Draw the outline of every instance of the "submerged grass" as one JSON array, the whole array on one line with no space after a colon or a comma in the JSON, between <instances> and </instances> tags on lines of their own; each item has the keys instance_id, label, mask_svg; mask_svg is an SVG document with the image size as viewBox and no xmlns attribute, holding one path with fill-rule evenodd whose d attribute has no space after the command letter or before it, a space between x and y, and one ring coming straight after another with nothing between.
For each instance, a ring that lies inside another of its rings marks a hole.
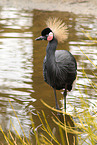
<instances>
[{"instance_id":1,"label":"submerged grass","mask_svg":"<svg viewBox=\"0 0 97 145\"><path fill-rule=\"evenodd\" d=\"M74 135L73 138L73 143L72 145L76 145L76 144L83 145L86 143L88 145L96 145L97 141L97 113L95 109L92 113L94 115L91 115L91 111L90 113L87 108L88 106L88 102L85 101L83 97L80 98L81 102L81 108L84 110L80 113L76 110L75 109L76 114L77 115L73 117L76 118L77 118L78 122L74 122L75 126L76 127L71 127L71 125L68 125L66 124L65 115L63 115L64 119L64 122L62 122L53 112L52 119L52 120L59 129L60 138L61 140L61 144L58 140L55 135L56 129L55 127L53 130L52 130L48 122L44 113L44 111L42 111L42 115L43 117L40 116L38 112L37 115L38 115L41 125L42 123L41 130L46 133L41 133L39 134L37 130L35 128L35 124L33 120L32 115L30 115L31 117L32 126L36 142L36 145L61 145L59 144L66 145L71 145L70 143L69 142L68 133L73 134L74 134L78 137L77 139L78 143L76 143L76 139ZM0 125L0 130L4 136L5 139L7 144L10 145L20 145L18 144L27 145L33 145L33 143L31 143L30 139L26 139L28 138L26 137L22 127L20 124L19 120L14 110L13 108L13 110L18 121L24 136L25 137L21 137L18 133L12 122L11 123L15 131L16 135L17 136L13 136L13 135L9 129L7 136L4 132L1 126ZM52 110L54 109L52 108L42 101L44 105L48 106ZM64 140L64 133L65 132L66 137ZM11 107L12 105L10 101ZM63 113L63 111L60 112ZM95 107L97 107L96 105ZM65 140L66 138L66 142Z\"/></svg>"},{"instance_id":2,"label":"submerged grass","mask_svg":"<svg viewBox=\"0 0 97 145\"><path fill-rule=\"evenodd\" d=\"M83 145L86 143L88 145L95 145L97 142L97 114L96 110L92 110L92 116L91 113L88 109L89 103L89 101L85 99L84 98L81 93L80 88L79 91L81 95L80 99L81 105L81 109L84 111L78 112L75 108L76 115L73 116L73 118L77 118L78 122L75 121L74 123L76 127L71 127L71 125L67 125L66 123L65 112L61 111L58 111L63 114L63 117L64 121L61 121L53 112L52 119L52 120L59 129L59 132L61 140L61 144L64 145L71 145L70 143L69 142L68 133L74 134L79 137L76 139L75 136L73 136L73 143L72 145L76 145L76 144ZM60 143L56 137L55 135L56 129L55 127L53 130L52 130L48 122L44 113L44 111L42 111L42 115L43 117L40 116L38 112L37 113L38 116L41 124L42 124L41 129L42 131L43 129L44 134L42 133L39 134L37 130L35 128L35 123L34 123L32 115L30 113L31 118L32 126L36 142L36 145L60 145ZM30 139L27 139L27 138L22 127L15 111L10 101L9 101L15 115L17 119L23 133L24 137L21 137L18 133L16 129L11 121L10 122L14 129L16 134L15 138L9 129L7 136L4 132L1 126L0 125L0 130L4 136L5 139L7 144L10 145L20 145L18 144L27 145L33 145L33 143L31 143ZM42 103L47 107L56 112L57 110L53 108L48 105L42 100ZM64 131L66 136L66 142L64 139ZM78 143L76 143L76 141L77 139ZM97 105L94 106L97 107ZM69 116L71 115L69 114L68 114ZM48 136L50 137L47 137Z\"/></svg>"}]
</instances>

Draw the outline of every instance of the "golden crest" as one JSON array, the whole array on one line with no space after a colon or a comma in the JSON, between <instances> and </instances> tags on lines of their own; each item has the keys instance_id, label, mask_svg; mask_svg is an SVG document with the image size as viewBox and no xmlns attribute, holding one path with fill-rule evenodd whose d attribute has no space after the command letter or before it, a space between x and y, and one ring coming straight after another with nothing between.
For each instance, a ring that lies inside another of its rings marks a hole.
<instances>
[{"instance_id":1,"label":"golden crest","mask_svg":"<svg viewBox=\"0 0 97 145\"><path fill-rule=\"evenodd\" d=\"M47 27L49 27L52 31L53 32L55 37L58 41L59 42L64 42L68 37L68 32L66 24L61 20L57 18L52 18L50 17L46 22Z\"/></svg>"}]
</instances>

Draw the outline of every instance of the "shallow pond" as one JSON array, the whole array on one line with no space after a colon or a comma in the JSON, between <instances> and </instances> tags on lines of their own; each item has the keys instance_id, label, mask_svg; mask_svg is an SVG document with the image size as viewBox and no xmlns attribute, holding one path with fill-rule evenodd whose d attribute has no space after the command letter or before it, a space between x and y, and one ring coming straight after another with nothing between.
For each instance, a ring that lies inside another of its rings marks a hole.
<instances>
[{"instance_id":1,"label":"shallow pond","mask_svg":"<svg viewBox=\"0 0 97 145\"><path fill-rule=\"evenodd\" d=\"M92 16L74 15L73 13L53 11L53 12L34 10L30 11L26 10L21 10L10 8L8 9L4 8L0 8L0 124L6 133L10 127L11 131L15 133L14 129L9 125L11 120L13 124L17 130L20 135L23 135L22 131L18 123L17 119L9 102L10 100L24 130L27 137L31 128L31 121L29 115L30 111L33 115L36 126L40 124L39 120L37 119L36 110L39 111L44 110L49 122L52 124L50 116L51 110L47 108L41 103L40 99L42 99L48 104L53 107L55 107L55 102L54 98L53 89L46 84L43 79L43 71L42 67L43 63L43 59L45 55L47 42L38 42L34 39L39 36L41 31L45 26L45 20L50 16L58 17L64 20L68 27L69 36L67 40L64 44L59 44L58 49L66 49L70 51L75 57L77 61L78 67L78 75L76 82L72 91L68 93L67 100L67 112L72 113L74 112L74 108L76 108L80 111L81 107L79 104L81 95L86 98L91 102L88 109L92 108L91 104L97 104L97 86L94 85L95 89L89 84L93 81L97 85L97 79L95 75L97 76L97 43L93 43L83 32L87 32L93 39L97 39L97 19ZM62 90L57 92L58 100L61 107L63 95L62 97ZM82 49L84 52L95 65L91 64L89 60L84 55L81 51ZM88 79L83 75L83 67L87 75ZM3 139L1 135L0 140L3 144ZM85 87L87 91L86 94ZM81 92L80 95L79 88Z\"/></svg>"}]
</instances>

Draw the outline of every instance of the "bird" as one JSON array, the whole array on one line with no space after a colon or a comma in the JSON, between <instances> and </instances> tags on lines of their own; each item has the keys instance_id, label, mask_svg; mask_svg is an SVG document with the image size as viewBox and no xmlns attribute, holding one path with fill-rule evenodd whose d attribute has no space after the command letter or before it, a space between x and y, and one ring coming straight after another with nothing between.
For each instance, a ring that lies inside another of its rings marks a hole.
<instances>
[{"instance_id":1,"label":"bird","mask_svg":"<svg viewBox=\"0 0 97 145\"><path fill-rule=\"evenodd\" d=\"M46 55L43 62L43 71L44 81L48 84L53 88L54 92L55 99L56 109L60 110L59 107L57 100L56 90L60 90L63 89L64 91L63 95L64 97L64 108L66 112L66 101L67 91L71 91L73 83L76 78L77 74L77 63L75 57L68 51L63 49L61 50L55 50L57 49L57 45L59 45L59 43L63 43L68 37L68 32L66 24L60 19L55 17L49 17L46 22L46 26L41 32L41 36L40 36L34 40L47 40L48 42L46 49Z\"/></svg>"}]
</instances>

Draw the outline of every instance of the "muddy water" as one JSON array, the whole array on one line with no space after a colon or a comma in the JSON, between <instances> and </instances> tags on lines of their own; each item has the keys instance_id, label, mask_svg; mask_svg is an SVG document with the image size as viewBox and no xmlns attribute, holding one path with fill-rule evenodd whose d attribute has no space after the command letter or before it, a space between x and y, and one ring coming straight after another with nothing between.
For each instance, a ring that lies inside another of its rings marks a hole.
<instances>
[{"instance_id":1,"label":"muddy water","mask_svg":"<svg viewBox=\"0 0 97 145\"><path fill-rule=\"evenodd\" d=\"M88 109L90 109L92 104L96 104L97 102L96 97L97 99L97 88L94 84L95 89L93 89L89 83L93 81L97 85L97 79L93 74L97 75L97 70L95 66L89 62L89 61L83 54L80 50L79 46L97 67L97 43L91 43L92 41L88 39L82 31L86 31L91 35L93 39L97 39L97 20L92 16L87 17L80 15L74 15L73 13L63 12L50 12L34 10L32 11L23 10L19 10L11 8L8 9L4 8L0 8L0 124L5 132L7 132L9 128L14 134L15 132L10 123L11 120L20 135L24 135L23 134L19 125L16 117L10 105L9 100L10 100L18 117L27 137L31 128L31 123L29 115L30 111L33 115L34 121L37 127L40 123L36 114L35 116L36 110L40 111L44 110L50 124L52 127L52 122L50 117L51 111L44 106L39 99L42 99L48 104L53 107L55 104L54 96L52 88L47 85L43 80L42 67L43 59L45 55L45 49L48 42L36 42L35 38L39 36L41 31L45 26L45 20L50 16L59 17L63 19L66 23L68 27L69 35L68 39L65 43L58 46L58 49L66 49L70 51L75 57L77 61L78 67L78 77L74 86L73 91L68 93L67 102L67 112L74 113L74 107L80 111L80 96L82 95L86 98L91 102ZM58 100L61 108L62 106L62 91L57 91ZM88 77L88 81L84 76L82 71L83 67ZM1 135L0 140L3 144L3 139ZM85 88L88 90L86 94ZM81 95L79 89L80 87Z\"/></svg>"}]
</instances>

